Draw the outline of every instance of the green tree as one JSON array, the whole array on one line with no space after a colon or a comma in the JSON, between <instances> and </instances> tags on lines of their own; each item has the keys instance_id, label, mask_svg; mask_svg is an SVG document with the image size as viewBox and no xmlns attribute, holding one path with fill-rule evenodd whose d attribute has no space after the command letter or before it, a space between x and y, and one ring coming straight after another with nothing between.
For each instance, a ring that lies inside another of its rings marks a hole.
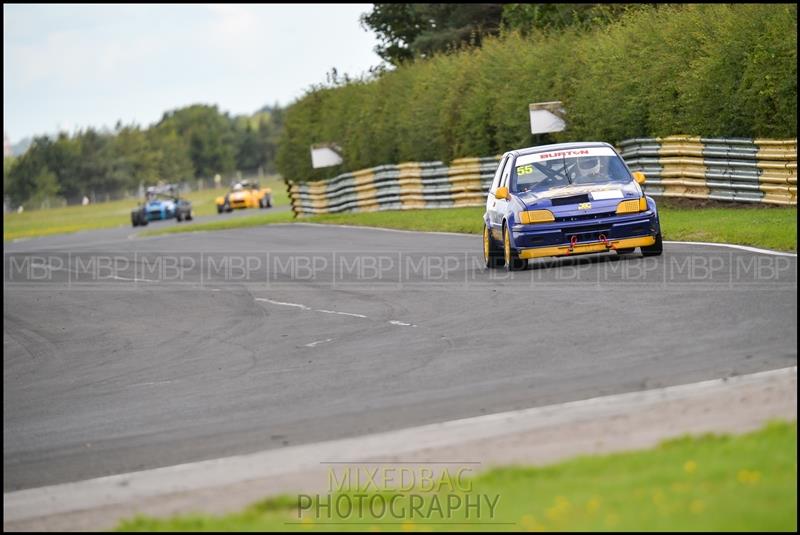
<instances>
[{"instance_id":1,"label":"green tree","mask_svg":"<svg viewBox=\"0 0 800 535\"><path fill-rule=\"evenodd\" d=\"M228 114L219 113L217 106L195 105L165 113L157 128L171 129L187 142L190 157L197 177L209 177L219 173L227 173L234 170L236 165L235 124Z\"/></svg>"},{"instance_id":2,"label":"green tree","mask_svg":"<svg viewBox=\"0 0 800 535\"><path fill-rule=\"evenodd\" d=\"M62 131L54 141L46 137L39 138L36 148L42 155L42 160L47 167L56 174L61 193L67 200L76 201L89 192L84 186L85 182L84 177L81 172L81 135L71 137Z\"/></svg>"},{"instance_id":3,"label":"green tree","mask_svg":"<svg viewBox=\"0 0 800 535\"><path fill-rule=\"evenodd\" d=\"M154 153L156 168L155 172L157 179L167 182L183 182L192 179L196 176L194 165L190 157L188 144L174 129L154 127L148 130L147 135L151 149Z\"/></svg>"},{"instance_id":4,"label":"green tree","mask_svg":"<svg viewBox=\"0 0 800 535\"><path fill-rule=\"evenodd\" d=\"M237 155L237 168L241 170L250 171L256 170L263 165L266 157L265 149L256 131L248 123L239 137Z\"/></svg>"},{"instance_id":5,"label":"green tree","mask_svg":"<svg viewBox=\"0 0 800 535\"><path fill-rule=\"evenodd\" d=\"M147 134L137 126L119 126L109 146L110 171L109 182L111 186L123 187L129 191L135 191L139 184L153 184L160 178L158 166L159 160L159 152L152 146Z\"/></svg>"},{"instance_id":6,"label":"green tree","mask_svg":"<svg viewBox=\"0 0 800 535\"><path fill-rule=\"evenodd\" d=\"M121 185L118 178L111 174L112 165L110 160L113 153L113 146L111 146L111 136L99 132L92 128L88 128L80 136L80 161L78 167L78 176L81 180L84 188L94 195L116 191Z\"/></svg>"},{"instance_id":7,"label":"green tree","mask_svg":"<svg viewBox=\"0 0 800 535\"><path fill-rule=\"evenodd\" d=\"M33 140L28 150L16 160L13 166L9 169L7 193L13 205L21 205L35 194L36 186L36 178L49 171L46 160L51 142L46 136L37 136Z\"/></svg>"},{"instance_id":8,"label":"green tree","mask_svg":"<svg viewBox=\"0 0 800 535\"><path fill-rule=\"evenodd\" d=\"M656 7L652 4L610 4L590 3L586 4L534 3L527 4L505 4L502 13L502 24L505 30L518 31L525 36L534 31L557 31L569 29L586 30L596 27L601 27L619 19L631 11Z\"/></svg>"},{"instance_id":9,"label":"green tree","mask_svg":"<svg viewBox=\"0 0 800 535\"><path fill-rule=\"evenodd\" d=\"M4 156L4 164L3 187L4 195L8 193L9 187L9 176L12 169L16 162L16 158L13 156Z\"/></svg>"},{"instance_id":10,"label":"green tree","mask_svg":"<svg viewBox=\"0 0 800 535\"><path fill-rule=\"evenodd\" d=\"M429 57L435 53L455 49L465 45L479 46L485 36L499 33L504 4L474 3L476 4L375 4L372 11L361 16L362 27L375 31L380 41L375 50L378 55L395 66L412 59Z\"/></svg>"},{"instance_id":11,"label":"green tree","mask_svg":"<svg viewBox=\"0 0 800 535\"><path fill-rule=\"evenodd\" d=\"M33 194L26 200L25 205L29 208L37 209L50 207L54 202L63 203L59 198L59 187L56 175L46 167L42 167L33 179Z\"/></svg>"},{"instance_id":12,"label":"green tree","mask_svg":"<svg viewBox=\"0 0 800 535\"><path fill-rule=\"evenodd\" d=\"M4 192L15 205L29 201L28 207L36 207L57 195L72 203L80 202L84 195L93 196L115 195L136 190L140 184L150 185L160 181L181 183L200 177L229 173L236 169L251 172L261 169L274 173L274 160L283 118L282 110L277 106L266 106L254 114L232 118L226 113L221 113L216 106L195 105L166 112L160 122L145 129L119 122L113 131L100 131L90 128L71 135L62 132L57 137L41 136L36 138L27 152L21 158L4 161Z\"/></svg>"},{"instance_id":13,"label":"green tree","mask_svg":"<svg viewBox=\"0 0 800 535\"><path fill-rule=\"evenodd\" d=\"M414 58L410 46L427 25L425 19L416 9L414 4L374 4L372 11L361 15L361 24L365 29L374 31L381 42L375 47L375 51L382 59L394 65L398 65Z\"/></svg>"}]
</instances>

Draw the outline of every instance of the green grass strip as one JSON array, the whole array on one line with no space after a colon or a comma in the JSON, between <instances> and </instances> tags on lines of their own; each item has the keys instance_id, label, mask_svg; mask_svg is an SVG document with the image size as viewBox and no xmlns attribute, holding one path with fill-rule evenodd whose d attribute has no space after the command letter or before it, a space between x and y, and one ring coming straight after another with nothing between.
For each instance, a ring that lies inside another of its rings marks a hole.
<instances>
[{"instance_id":1,"label":"green grass strip","mask_svg":"<svg viewBox=\"0 0 800 535\"><path fill-rule=\"evenodd\" d=\"M796 531L797 525L797 423L773 422L757 432L736 436L705 435L669 440L652 449L599 456L585 456L544 467L506 467L494 469L469 479L467 488L454 489L446 484L434 493L386 491L379 493L387 500L396 494L399 506L410 504L410 494L420 495L425 503L413 519L408 507L404 515L372 516L368 507L344 516L311 507L298 518L298 496L282 496L258 502L241 512L222 516L193 515L159 519L141 516L121 522L120 531L310 531L314 530L397 531L507 530L512 531L613 531L646 530ZM432 508L434 502L445 503L457 495L463 500L497 500L492 513L485 505L481 510L451 509L449 520ZM317 499L319 504L343 492L323 493ZM360 493L347 490L348 497L354 499Z\"/></svg>"},{"instance_id":2,"label":"green grass strip","mask_svg":"<svg viewBox=\"0 0 800 535\"><path fill-rule=\"evenodd\" d=\"M659 209L664 240L701 241L738 244L787 251L797 251L797 207L783 207L748 206L701 208L671 206L666 202ZM123 225L128 225L133 201L117 201L84 207L79 206L4 215L4 240L47 235ZM331 224L340 224L424 231L439 231L478 234L482 232L484 207L456 208L428 210L404 210L361 213L329 214L303 218L298 221ZM144 230L140 232L143 237L177 233L234 229L295 221L289 212L262 212L254 210L252 216ZM205 215L216 213L214 198L226 190L207 190L190 194L196 215ZM288 201L282 183L272 182L276 206L285 205Z\"/></svg>"},{"instance_id":3,"label":"green grass strip","mask_svg":"<svg viewBox=\"0 0 800 535\"><path fill-rule=\"evenodd\" d=\"M85 206L70 206L5 214L3 219L4 233L4 241L36 237L123 226L131 226L131 212L137 205L140 200L132 198L118 201L102 202ZM225 187L190 192L184 196L192 202L193 216L199 216L217 214L215 199L225 194L229 188ZM263 186L272 188L273 206L284 206L288 204L288 195L283 181L273 178L262 182Z\"/></svg>"},{"instance_id":4,"label":"green grass strip","mask_svg":"<svg viewBox=\"0 0 800 535\"><path fill-rule=\"evenodd\" d=\"M155 236L193 232L202 232L254 227L278 223L290 223L294 221L292 212L282 212L260 211L252 216L243 216L235 218L227 218L205 223L197 223L180 226L173 226L156 229L141 231L139 236Z\"/></svg>"}]
</instances>

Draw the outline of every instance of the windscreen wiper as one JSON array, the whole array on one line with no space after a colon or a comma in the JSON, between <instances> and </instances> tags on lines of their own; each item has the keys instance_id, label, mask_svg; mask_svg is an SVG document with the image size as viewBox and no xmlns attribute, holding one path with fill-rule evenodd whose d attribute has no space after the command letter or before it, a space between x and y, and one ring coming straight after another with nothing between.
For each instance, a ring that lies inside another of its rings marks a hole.
<instances>
[{"instance_id":1,"label":"windscreen wiper","mask_svg":"<svg viewBox=\"0 0 800 535\"><path fill-rule=\"evenodd\" d=\"M571 184L572 186L572 181L567 172L566 167L566 162L564 154L562 152L562 169L564 176L567 180L570 186Z\"/></svg>"}]
</instances>

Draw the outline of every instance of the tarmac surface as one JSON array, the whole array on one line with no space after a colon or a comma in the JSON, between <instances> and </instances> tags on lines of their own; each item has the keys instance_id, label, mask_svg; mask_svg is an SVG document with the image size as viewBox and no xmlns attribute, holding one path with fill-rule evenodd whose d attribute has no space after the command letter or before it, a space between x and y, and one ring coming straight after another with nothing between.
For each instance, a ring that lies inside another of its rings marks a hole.
<instances>
[{"instance_id":1,"label":"tarmac surface","mask_svg":"<svg viewBox=\"0 0 800 535\"><path fill-rule=\"evenodd\" d=\"M511 274L482 267L480 236L289 224L142 238L131 227L4 243L4 492L406 428L468 417L797 366L797 257L705 245L666 243L663 257L608 254L532 261L528 270Z\"/></svg>"}]
</instances>

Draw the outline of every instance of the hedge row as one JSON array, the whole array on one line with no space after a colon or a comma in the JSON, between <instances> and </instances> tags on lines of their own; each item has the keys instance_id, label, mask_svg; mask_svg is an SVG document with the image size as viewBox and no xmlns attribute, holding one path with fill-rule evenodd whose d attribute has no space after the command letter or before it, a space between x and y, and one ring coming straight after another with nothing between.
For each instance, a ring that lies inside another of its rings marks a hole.
<instances>
[{"instance_id":1,"label":"hedge row","mask_svg":"<svg viewBox=\"0 0 800 535\"><path fill-rule=\"evenodd\" d=\"M514 34L484 41L483 48L442 55L398 68L372 81L358 80L339 87L316 88L288 108L277 160L279 170L288 180L307 181L376 165L409 161L451 160L458 157L490 155L533 144L527 109L530 102L562 100L568 113L569 130L553 135L552 141L603 140L615 143L626 138L685 134L712 137L797 137L797 5L702 4L704 5L663 5L636 12L605 28L583 33L572 32L524 37ZM345 163L339 166L313 171L309 153L310 144L336 141L343 149Z\"/></svg>"}]
</instances>

